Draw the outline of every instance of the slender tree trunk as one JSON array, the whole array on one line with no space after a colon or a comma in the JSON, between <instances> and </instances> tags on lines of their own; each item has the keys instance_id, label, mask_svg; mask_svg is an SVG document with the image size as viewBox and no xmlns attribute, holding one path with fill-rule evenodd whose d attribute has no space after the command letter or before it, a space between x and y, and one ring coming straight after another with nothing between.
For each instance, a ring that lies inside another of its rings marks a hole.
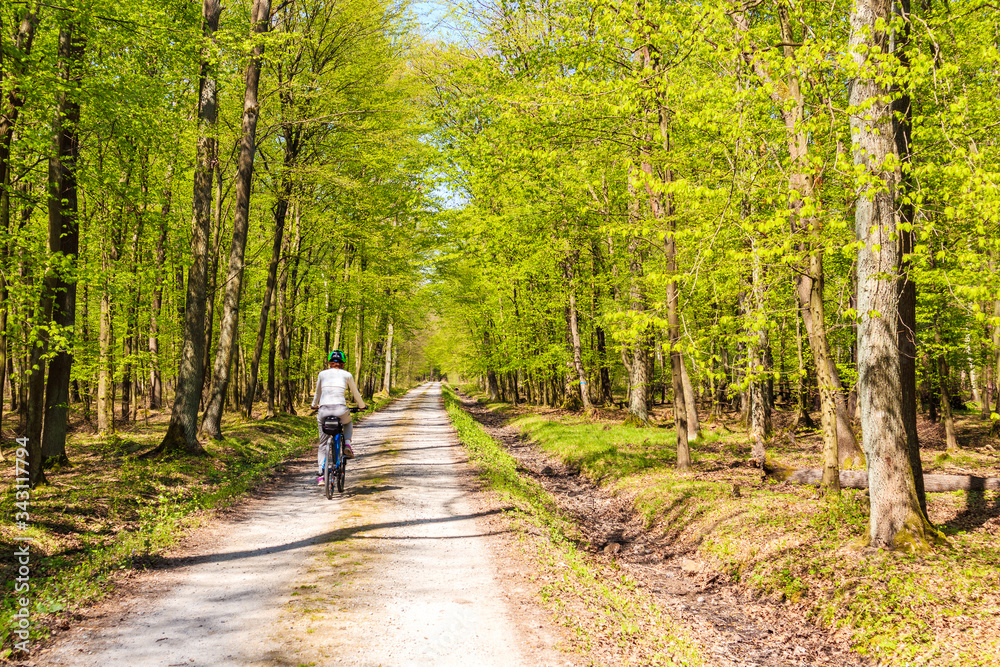
<instances>
[{"instance_id":1,"label":"slender tree trunk","mask_svg":"<svg viewBox=\"0 0 1000 667\"><path fill-rule=\"evenodd\" d=\"M113 341L110 286L110 264L106 254L102 254L102 262L104 266L104 283L101 290L98 342L99 350L99 363L96 407L97 415L97 429L99 434L103 435L114 433L113 401L110 396L112 389L112 347Z\"/></svg>"},{"instance_id":2,"label":"slender tree trunk","mask_svg":"<svg viewBox=\"0 0 1000 667\"><path fill-rule=\"evenodd\" d=\"M629 421L638 424L646 424L648 420L647 389L648 379L648 360L650 344L648 330L637 332L633 339L631 349L631 359L626 363L629 374ZM632 238L628 244L629 257L631 310L641 314L645 309L645 297L642 285L643 276L641 252L639 246L640 242L639 238Z\"/></svg>"},{"instance_id":3,"label":"slender tree trunk","mask_svg":"<svg viewBox=\"0 0 1000 667\"><path fill-rule=\"evenodd\" d=\"M155 455L176 451L198 455L206 453L197 439L197 421L202 385L205 338L206 293L208 266L211 259L208 255L209 231L211 216L213 169L218 154L215 130L217 115L218 92L214 68L214 57L204 53L201 65L199 92L199 134L193 192L193 211L191 229L191 264L188 272L182 349L170 422L163 440L150 454ZM220 0L203 0L203 33L208 40L214 41L222 9Z\"/></svg>"},{"instance_id":4,"label":"slender tree trunk","mask_svg":"<svg viewBox=\"0 0 1000 667\"><path fill-rule=\"evenodd\" d=\"M212 384L206 403L201 429L204 436L216 439L222 439L221 421L224 401L229 385L233 353L237 343L240 306L245 264L244 258L249 226L249 211L256 143L256 131L259 114L258 90L264 49L263 41L257 41L248 65L245 80L245 92L237 173L235 211L218 345L212 375ZM251 33L259 36L267 32L270 24L270 0L254 0L251 19Z\"/></svg>"},{"instance_id":5,"label":"slender tree trunk","mask_svg":"<svg viewBox=\"0 0 1000 667\"><path fill-rule=\"evenodd\" d=\"M798 369L796 385L797 409L792 429L795 432L801 428L813 429L815 425L807 409L807 390L806 386L807 372L804 360L801 327L801 319L796 316L796 346Z\"/></svg>"},{"instance_id":6,"label":"slender tree trunk","mask_svg":"<svg viewBox=\"0 0 1000 667\"><path fill-rule=\"evenodd\" d=\"M602 256L600 243L596 239L591 244L592 266L592 273L595 277L593 286L591 308L591 312L594 319L594 333L596 341L596 349L599 368L599 386L596 399L599 404L610 405L614 403L606 349L606 335L604 329L596 319L596 315L601 307L602 291L598 277L602 272Z\"/></svg>"},{"instance_id":7,"label":"slender tree trunk","mask_svg":"<svg viewBox=\"0 0 1000 667\"><path fill-rule=\"evenodd\" d=\"M901 364L899 328L903 244L897 231L894 196L896 175L885 168L895 151L890 89L885 82L896 68L889 55L890 35L885 28L892 23L892 0L857 0L850 17L850 52L858 71L850 89L852 147L856 166L861 173L856 204L858 311L862 313L858 328L859 403L864 447L868 465L870 500L870 544L874 547L920 547L935 538L923 510L911 462L904 405L904 379Z\"/></svg>"},{"instance_id":8,"label":"slender tree trunk","mask_svg":"<svg viewBox=\"0 0 1000 667\"><path fill-rule=\"evenodd\" d=\"M43 467L42 437L45 375L44 357L48 349L48 334L44 328L36 326L32 332L28 366L30 370L28 378L26 436L28 440L27 450L28 454L27 461L29 468L29 485L33 488L45 482ZM47 275L37 313L39 323L48 323L51 319L53 301L49 276Z\"/></svg>"},{"instance_id":9,"label":"slender tree trunk","mask_svg":"<svg viewBox=\"0 0 1000 667\"><path fill-rule=\"evenodd\" d=\"M681 367L682 375L682 381L688 420L687 425L689 442L694 442L700 438L700 420L698 414L698 407L693 385L688 372L686 363L682 363Z\"/></svg>"},{"instance_id":10,"label":"slender tree trunk","mask_svg":"<svg viewBox=\"0 0 1000 667\"><path fill-rule=\"evenodd\" d=\"M763 441L771 436L771 407L767 394L766 366L765 353L769 345L764 287L764 269L756 242L751 238L750 250L752 267L751 272L750 325L748 350L749 396L749 430L754 442L752 457L763 468L766 461L766 454ZM834 456L836 452L834 439Z\"/></svg>"},{"instance_id":11,"label":"slender tree trunk","mask_svg":"<svg viewBox=\"0 0 1000 667\"><path fill-rule=\"evenodd\" d=\"M651 183L646 186L652 215L666 223L665 251L668 280L666 288L668 334L677 452L677 467L681 470L688 470L691 464L688 437L688 417L687 404L683 386L683 359L680 348L680 294L677 278L676 220L673 210L673 200L671 195L652 191ZM657 119L664 154L669 156L672 152L669 113L661 92L657 92ZM642 57L647 67L659 70L659 64L651 55L649 47L642 47ZM659 179L664 185L672 182L673 174L670 168L664 168L659 175ZM645 158L642 169L653 177L652 165Z\"/></svg>"},{"instance_id":12,"label":"slender tree trunk","mask_svg":"<svg viewBox=\"0 0 1000 667\"><path fill-rule=\"evenodd\" d=\"M394 333L394 325L392 317L389 316L387 328L386 343L385 348L386 352L384 377L383 381L382 392L387 396L389 395L392 387L392 371L393 355Z\"/></svg>"},{"instance_id":13,"label":"slender tree trunk","mask_svg":"<svg viewBox=\"0 0 1000 667\"><path fill-rule=\"evenodd\" d=\"M653 212L667 221L666 249L666 270L669 276L667 287L667 312L668 334L677 452L677 467L681 470L688 470L691 465L689 443L688 407L684 387L683 378L685 371L683 358L679 347L680 342L679 293L677 281L676 219L673 214L671 197L667 194L660 204L661 210L657 211L655 207ZM670 153L670 131L667 110L661 106L659 113L660 129L665 151ZM664 183L672 181L672 173L665 169L663 179Z\"/></svg>"},{"instance_id":14,"label":"slender tree trunk","mask_svg":"<svg viewBox=\"0 0 1000 667\"><path fill-rule=\"evenodd\" d=\"M156 260L156 271L151 303L150 331L148 341L148 347L150 355L150 377L148 401L148 409L161 409L163 405L162 386L162 378L159 351L159 320L162 308L163 286L163 277L165 269L166 256L165 251L169 226L169 217L172 200L172 185L173 167L169 164L166 174L166 186L163 193L163 198L160 215L160 226L155 254Z\"/></svg>"},{"instance_id":15,"label":"slender tree trunk","mask_svg":"<svg viewBox=\"0 0 1000 667\"><path fill-rule=\"evenodd\" d=\"M950 375L942 338L939 317L935 315L934 324L934 337L937 348L936 361L936 370L939 386L939 393L942 419L945 430L946 452L953 455L959 453L959 447L957 441L954 418L951 406L951 394L949 385Z\"/></svg>"},{"instance_id":16,"label":"slender tree trunk","mask_svg":"<svg viewBox=\"0 0 1000 667\"><path fill-rule=\"evenodd\" d=\"M668 326L668 333L670 344L670 355L672 386L674 401L675 428L677 441L677 467L681 470L688 470L691 464L688 437L687 408L683 385L683 359L678 348L680 336L678 307L679 293L676 280L672 279L667 286ZM676 248L672 232L667 243L667 271L673 275L676 271Z\"/></svg>"},{"instance_id":17,"label":"slender tree trunk","mask_svg":"<svg viewBox=\"0 0 1000 667\"><path fill-rule=\"evenodd\" d=\"M221 165L217 158L215 168L215 196L209 237L212 241L209 253L210 257L207 276L204 344L202 366L203 368L200 405L207 405L207 396L212 378L211 355L214 336L214 320L218 289L218 274L224 223L222 216L223 194Z\"/></svg>"},{"instance_id":18,"label":"slender tree trunk","mask_svg":"<svg viewBox=\"0 0 1000 667\"><path fill-rule=\"evenodd\" d=\"M491 362L487 361L488 364L486 373L487 385L490 401L496 401L500 400L500 391L496 374L492 367ZM483 333L483 358L487 360L492 359L492 343L488 328Z\"/></svg>"},{"instance_id":19,"label":"slender tree trunk","mask_svg":"<svg viewBox=\"0 0 1000 667\"><path fill-rule=\"evenodd\" d=\"M34 66L28 59L31 51L38 23L41 3L24 3L24 9L19 11L18 25L15 31L12 48L0 55L0 83L6 94L0 101L0 221L3 225L1 229L6 234L10 229L11 206L10 191L12 181L10 158L15 129L24 100L21 79L26 70Z\"/></svg>"},{"instance_id":20,"label":"slender tree trunk","mask_svg":"<svg viewBox=\"0 0 1000 667\"><path fill-rule=\"evenodd\" d=\"M363 344L365 307L363 301L357 304L356 329L356 334L354 342L354 374L356 382L360 387L361 379L361 374L363 366L363 352L364 348ZM361 271L363 274L364 268L364 264L362 261Z\"/></svg>"},{"instance_id":21,"label":"slender tree trunk","mask_svg":"<svg viewBox=\"0 0 1000 667\"><path fill-rule=\"evenodd\" d=\"M280 297L272 304L271 313L270 335L268 355L267 407L266 418L273 418L277 415L276 400L276 362L275 364L277 341L280 335L284 333L280 329L280 316L279 312L280 306Z\"/></svg>"},{"instance_id":22,"label":"slender tree trunk","mask_svg":"<svg viewBox=\"0 0 1000 667\"><path fill-rule=\"evenodd\" d=\"M268 316L271 309L283 241L284 228L291 186L289 182L284 185L284 195L277 203L274 216L274 232L271 257L261 308L253 357L251 361L244 403L244 414L248 419L252 417L253 404L257 394L258 375L265 339L267 334Z\"/></svg>"},{"instance_id":23,"label":"slender tree trunk","mask_svg":"<svg viewBox=\"0 0 1000 667\"><path fill-rule=\"evenodd\" d=\"M993 389L993 412L1000 414L1000 298L994 304L994 315L996 323L993 327L992 333ZM1000 428L1000 420L993 420L991 427L991 436L995 436ZM989 418L988 406L986 417Z\"/></svg>"},{"instance_id":24,"label":"slender tree trunk","mask_svg":"<svg viewBox=\"0 0 1000 667\"><path fill-rule=\"evenodd\" d=\"M129 306L126 312L123 364L122 389L122 421L126 423L134 419L133 410L137 408L138 398L138 374L136 366L136 358L138 350L138 305L140 298L140 283L138 269L140 254L139 242L145 217L145 210L136 214L136 224L134 228L131 246L131 263L130 270L132 293ZM130 207L130 212L135 213L134 207Z\"/></svg>"},{"instance_id":25,"label":"slender tree trunk","mask_svg":"<svg viewBox=\"0 0 1000 667\"><path fill-rule=\"evenodd\" d=\"M575 268L579 252L567 259L564 268L564 277L566 278L569 295L569 301L567 322L572 356L572 367L577 380L579 393L584 411L589 414L594 410L590 400L586 371L582 359L581 340L578 323L578 312L577 308L575 278L576 273Z\"/></svg>"},{"instance_id":26,"label":"slender tree trunk","mask_svg":"<svg viewBox=\"0 0 1000 667\"><path fill-rule=\"evenodd\" d=\"M300 208L297 202L294 206L294 240L290 243L289 256L285 269L282 273L279 296L279 341L278 348L281 382L281 395L282 411L295 415L294 398L290 381L291 346L297 289L297 276L301 247Z\"/></svg>"},{"instance_id":27,"label":"slender tree trunk","mask_svg":"<svg viewBox=\"0 0 1000 667\"><path fill-rule=\"evenodd\" d=\"M8 360L9 362L8 349L9 343L7 334L8 314L8 305L7 301L8 297L6 279L0 274L0 439L2 439L2 429L4 410L4 403L5 389L8 382ZM11 392L13 398L13 388Z\"/></svg>"},{"instance_id":28,"label":"slender tree trunk","mask_svg":"<svg viewBox=\"0 0 1000 667\"><path fill-rule=\"evenodd\" d=\"M836 393L839 389L838 379L834 374L834 364L830 357L825 334L825 307L823 295L822 266L822 251L816 248L809 257L810 287L809 313L811 318L814 335L809 337L817 371L817 382L821 400L821 421L823 432L823 448L824 472L821 487L829 493L839 493L839 471L840 467L838 434L841 427L838 417ZM802 316L805 322L805 309ZM817 332L824 331L822 336Z\"/></svg>"}]
</instances>

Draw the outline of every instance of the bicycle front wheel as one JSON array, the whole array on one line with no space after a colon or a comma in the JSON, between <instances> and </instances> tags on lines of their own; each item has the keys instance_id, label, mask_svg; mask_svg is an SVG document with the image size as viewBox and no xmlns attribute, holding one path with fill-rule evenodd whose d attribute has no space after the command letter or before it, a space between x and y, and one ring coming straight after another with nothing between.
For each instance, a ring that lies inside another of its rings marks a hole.
<instances>
[{"instance_id":1,"label":"bicycle front wheel","mask_svg":"<svg viewBox=\"0 0 1000 667\"><path fill-rule=\"evenodd\" d=\"M337 491L342 494L344 490L344 484L346 468L346 460L343 460L337 472L336 478L337 486Z\"/></svg>"}]
</instances>

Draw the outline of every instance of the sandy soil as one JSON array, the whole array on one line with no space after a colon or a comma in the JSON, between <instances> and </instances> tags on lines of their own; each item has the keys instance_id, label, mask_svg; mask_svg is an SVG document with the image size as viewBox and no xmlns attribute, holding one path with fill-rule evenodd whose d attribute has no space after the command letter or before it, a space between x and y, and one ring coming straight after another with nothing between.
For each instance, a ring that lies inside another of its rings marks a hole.
<instances>
[{"instance_id":1,"label":"sandy soil","mask_svg":"<svg viewBox=\"0 0 1000 667\"><path fill-rule=\"evenodd\" d=\"M214 524L190 539L183 551L166 560L163 568L140 577L127 595L117 597L82 625L62 634L34 661L48 665L364 665L478 665L569 664L571 659L554 648L562 637L522 584L524 573L507 561L507 534L490 497L479 493L440 401L440 387L426 384L358 426L354 441L359 456L348 468L346 493L328 502L315 482L315 459L309 456L291 463L282 482L235 519Z\"/></svg>"}]
</instances>

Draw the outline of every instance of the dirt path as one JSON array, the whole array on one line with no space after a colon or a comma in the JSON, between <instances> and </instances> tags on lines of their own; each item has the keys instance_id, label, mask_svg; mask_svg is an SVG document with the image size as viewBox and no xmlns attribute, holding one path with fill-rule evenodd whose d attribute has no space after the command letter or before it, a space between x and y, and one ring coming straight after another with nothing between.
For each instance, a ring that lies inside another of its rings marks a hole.
<instances>
[{"instance_id":1,"label":"dirt path","mask_svg":"<svg viewBox=\"0 0 1000 667\"><path fill-rule=\"evenodd\" d=\"M359 456L348 470L348 490L343 496L327 502L315 484L314 464L302 459L283 483L238 521L215 527L215 534L201 540L194 555L174 559L138 587L138 595L122 602L91 625L67 633L39 658L38 664L121 666L354 664L359 665L478 665L565 664L567 659L550 647L554 640L535 623L539 614L512 609L508 583L497 576L503 562L492 554L491 515L499 511L469 499L470 481L461 449L440 402L438 385L424 385L357 427L355 442ZM525 628L525 617L534 619L530 630Z\"/></svg>"}]
</instances>

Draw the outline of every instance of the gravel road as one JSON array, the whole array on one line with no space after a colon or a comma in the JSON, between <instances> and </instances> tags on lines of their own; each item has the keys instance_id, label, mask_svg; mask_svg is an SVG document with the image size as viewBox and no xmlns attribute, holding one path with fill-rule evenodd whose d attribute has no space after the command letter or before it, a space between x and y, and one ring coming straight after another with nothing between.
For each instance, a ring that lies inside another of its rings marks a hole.
<instances>
[{"instance_id":1,"label":"gravel road","mask_svg":"<svg viewBox=\"0 0 1000 667\"><path fill-rule=\"evenodd\" d=\"M539 645L537 632L525 650L517 612L509 602L498 577L500 562L488 545L492 512L468 498L468 475L456 437L439 400L440 386L430 383L417 389L357 427L355 441L359 456L348 469L346 493L329 502L315 483L314 469L303 460L285 482L235 522L225 522L191 552L174 559L100 622L65 633L39 664L120 666L241 665L499 665L536 664L550 648Z\"/></svg>"}]
</instances>

